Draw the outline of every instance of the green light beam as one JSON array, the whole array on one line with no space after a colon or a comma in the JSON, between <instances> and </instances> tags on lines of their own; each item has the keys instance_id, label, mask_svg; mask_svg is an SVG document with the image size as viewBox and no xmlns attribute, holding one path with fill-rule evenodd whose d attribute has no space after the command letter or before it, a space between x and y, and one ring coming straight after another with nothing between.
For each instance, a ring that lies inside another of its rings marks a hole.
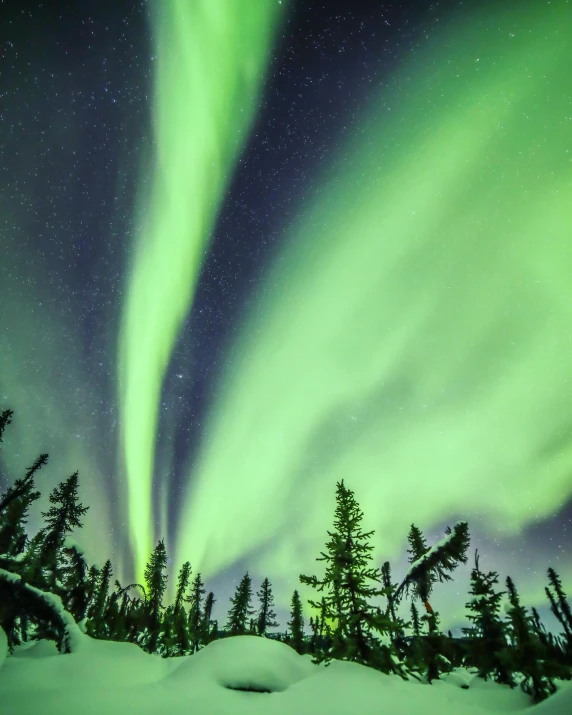
<instances>
[{"instance_id":1,"label":"green light beam","mask_svg":"<svg viewBox=\"0 0 572 715\"><path fill-rule=\"evenodd\" d=\"M259 572L290 584L278 599L285 608L304 563L308 574L332 524L336 480L345 479L365 513L365 529L374 528L375 561L400 556L410 522L429 527L455 515L484 520L484 528L512 535L534 519L551 516L571 493L572 449L571 339L572 309L572 108L568 80L572 59L572 4L523 3L507 12L480 7L478 18L457 19L401 69L392 88L372 104L355 136L345 141L333 166L326 166L310 212L296 222L257 295L258 300L230 354L182 510L178 562L187 557L206 578L243 557L258 558Z\"/></svg>"},{"instance_id":2,"label":"green light beam","mask_svg":"<svg viewBox=\"0 0 572 715\"><path fill-rule=\"evenodd\" d=\"M283 5L265 0L249 0L247 12L243 4L221 0L173 0L154 3L155 86L153 126L156 148L150 192L145 193L144 177L137 216L141 216L121 324L119 354L119 397L122 419L122 450L127 479L127 507L129 518L131 546L135 561L135 573L140 575L153 545L155 523L152 519L151 494L156 431L162 382L180 327L190 308L202 262L219 206L255 114L275 27Z\"/></svg>"}]
</instances>

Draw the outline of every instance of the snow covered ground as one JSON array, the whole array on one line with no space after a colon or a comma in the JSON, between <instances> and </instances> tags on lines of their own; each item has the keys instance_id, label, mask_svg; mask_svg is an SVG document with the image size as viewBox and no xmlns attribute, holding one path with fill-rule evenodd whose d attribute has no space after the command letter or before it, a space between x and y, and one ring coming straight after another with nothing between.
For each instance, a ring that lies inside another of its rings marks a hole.
<instances>
[{"instance_id":1,"label":"snow covered ground","mask_svg":"<svg viewBox=\"0 0 572 715\"><path fill-rule=\"evenodd\" d=\"M522 692L479 679L465 669L459 669L430 685L413 680L405 681L353 663L333 661L329 667L312 664L310 655L301 656L284 643L254 636L237 636L213 642L195 655L168 659L146 654L134 644L99 641L82 634L74 640L74 653L59 655L53 642L43 641L16 648L13 655L2 659L6 652L5 635L0 628L0 714L5 715L148 715L307 715L409 715L415 713L426 715L480 715L484 713L534 713L538 715L572 715L572 682L558 682L558 693L535 707ZM243 692L231 688L254 688L271 692Z\"/></svg>"}]
</instances>

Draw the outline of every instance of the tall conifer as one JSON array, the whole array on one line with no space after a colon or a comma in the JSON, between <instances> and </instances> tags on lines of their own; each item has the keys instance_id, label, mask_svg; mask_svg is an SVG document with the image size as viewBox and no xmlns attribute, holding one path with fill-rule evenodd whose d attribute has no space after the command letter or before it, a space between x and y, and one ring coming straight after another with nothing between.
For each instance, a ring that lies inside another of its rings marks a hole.
<instances>
[{"instance_id":1,"label":"tall conifer","mask_svg":"<svg viewBox=\"0 0 572 715\"><path fill-rule=\"evenodd\" d=\"M333 642L328 652L323 656L318 656L314 662L325 660L328 666L332 658L345 659L375 667L385 672L395 672L405 677L402 665L397 661L394 647L380 642L375 633L385 636L401 629L403 624L394 623L389 616L367 603L367 598L387 594L386 589L381 590L367 585L367 581L380 582L380 572L370 566L372 546L367 543L374 531L364 532L359 528L363 515L352 491L345 487L343 480L337 484L334 532L328 532L331 540L326 544L327 552L315 560L328 562L324 580L319 581L315 576L300 575L300 581L320 591L327 587L328 592L325 597L326 615L335 625L333 629ZM320 607L318 603L308 600L315 609Z\"/></svg>"},{"instance_id":2,"label":"tall conifer","mask_svg":"<svg viewBox=\"0 0 572 715\"><path fill-rule=\"evenodd\" d=\"M257 594L260 601L260 607L256 623L256 630L261 637L266 634L266 628L277 627L278 623L275 621L276 615L272 609L274 604L274 600L271 585L267 577L262 583L261 590Z\"/></svg>"}]
</instances>

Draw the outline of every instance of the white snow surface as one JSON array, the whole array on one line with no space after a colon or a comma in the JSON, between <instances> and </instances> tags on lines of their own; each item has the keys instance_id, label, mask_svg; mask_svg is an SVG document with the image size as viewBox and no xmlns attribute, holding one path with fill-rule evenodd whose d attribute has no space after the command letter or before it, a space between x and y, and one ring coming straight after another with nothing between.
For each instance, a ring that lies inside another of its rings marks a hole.
<instances>
[{"instance_id":1,"label":"white snow surface","mask_svg":"<svg viewBox=\"0 0 572 715\"><path fill-rule=\"evenodd\" d=\"M95 640L84 634L76 635L74 653L62 655L50 641L40 641L16 647L0 668L0 714L5 715L108 715L131 713L139 715L292 715L413 715L476 715L500 713L534 713L538 715L570 715L572 711L572 682L557 681L558 692L543 703L532 707L527 696L520 691L480 679L467 669L459 668L430 685L413 679L406 681L354 663L333 661L329 667L313 664L309 655L300 656L286 644L257 636L237 636L215 641L194 655L167 659L145 653L134 644ZM267 693L236 691L232 687L267 689Z\"/></svg>"}]
</instances>

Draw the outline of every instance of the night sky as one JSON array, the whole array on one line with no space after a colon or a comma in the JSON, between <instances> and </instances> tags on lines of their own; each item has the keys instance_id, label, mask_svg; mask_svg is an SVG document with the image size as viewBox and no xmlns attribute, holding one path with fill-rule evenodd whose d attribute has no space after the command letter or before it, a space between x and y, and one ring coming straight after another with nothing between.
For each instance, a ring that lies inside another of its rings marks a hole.
<instances>
[{"instance_id":1,"label":"night sky","mask_svg":"<svg viewBox=\"0 0 572 715\"><path fill-rule=\"evenodd\" d=\"M30 2L3 1L0 10L0 408L15 410L2 447L3 489L44 451L51 457L36 482L43 495L28 524L34 534L51 488L78 469L82 502L91 506L78 539L92 563L110 558L122 584L141 577L144 562L158 539L165 538L173 574L187 558L217 599L214 614L223 626L236 584L248 569L256 591L266 575L272 583L282 631L293 589L312 598L297 574L324 575L319 556L333 522L336 482L343 478L364 511L364 528L374 530L375 566L390 560L396 582L406 569L406 536L412 521L434 542L458 519L468 520L472 536L469 564L457 570L454 583L436 587L432 602L447 629L466 625L463 613L474 549L479 548L482 569L512 576L523 598L552 627L543 591L549 564L561 574L565 589L572 591L572 88L572 1L442 2L179 0L152 3Z\"/></svg>"}]
</instances>

